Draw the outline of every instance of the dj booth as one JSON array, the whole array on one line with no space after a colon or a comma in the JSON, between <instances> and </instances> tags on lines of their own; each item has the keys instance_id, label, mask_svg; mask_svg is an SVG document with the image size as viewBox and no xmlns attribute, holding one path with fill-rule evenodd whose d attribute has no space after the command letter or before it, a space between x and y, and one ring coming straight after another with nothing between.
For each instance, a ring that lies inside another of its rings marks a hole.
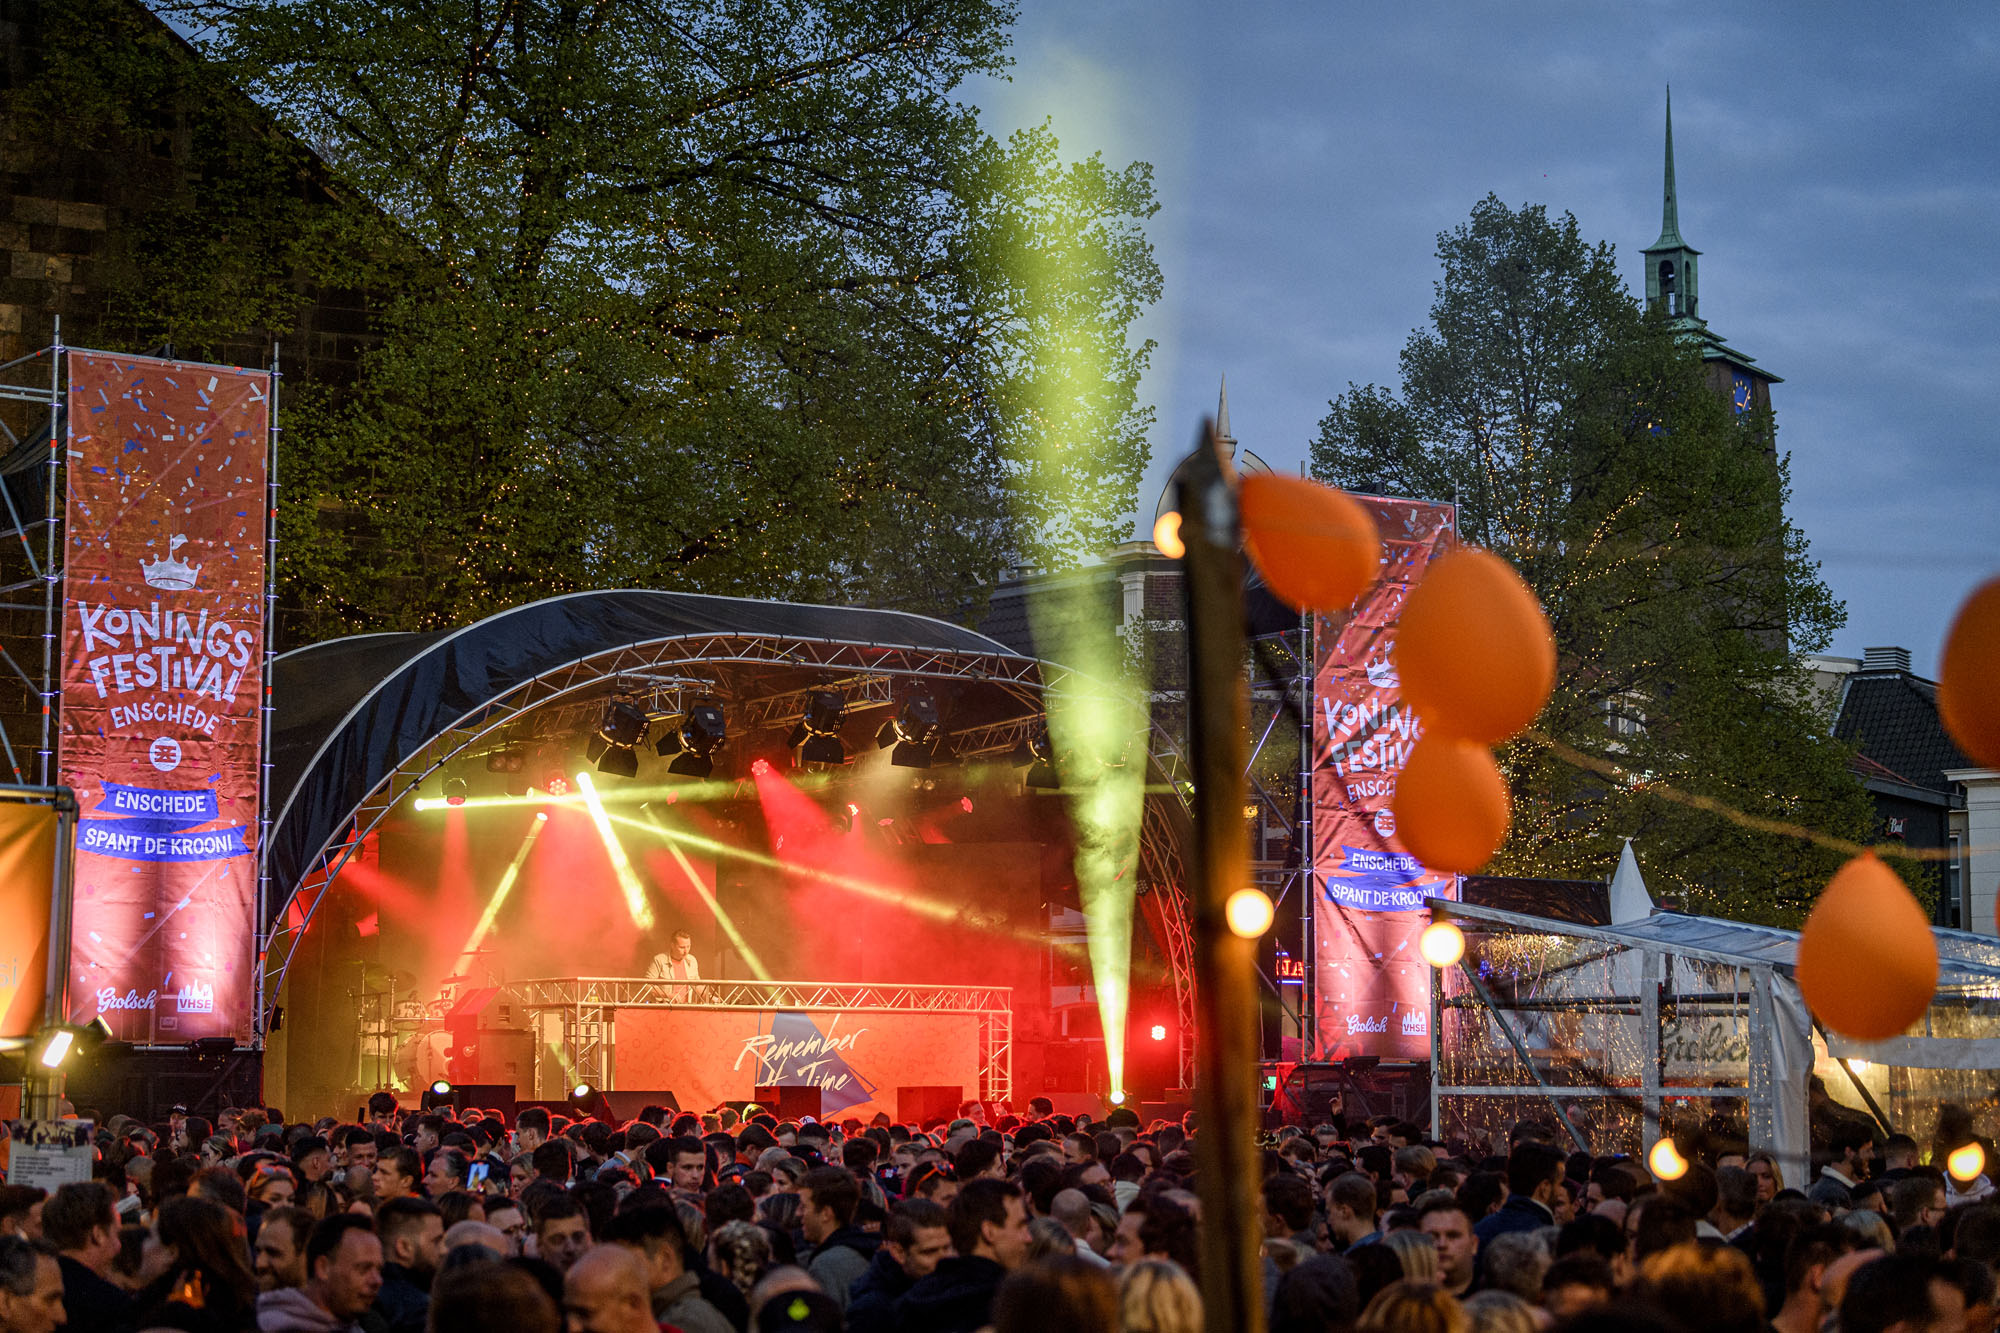
<instances>
[{"instance_id":1,"label":"dj booth","mask_svg":"<svg viewBox=\"0 0 2000 1333\"><path fill-rule=\"evenodd\" d=\"M925 1118L962 1099L994 1100L1013 1097L1012 1001L1009 987L989 987L718 980L691 982L626 978L554 978L505 983L484 1007L488 1024L469 1031L471 1051L456 1041L454 1066L477 1076L487 1047L509 1052L505 1062L523 1098L559 1099L580 1083L605 1091L640 1090L671 1092L682 1110L773 1098L774 1090L812 1089L822 1116ZM531 1075L520 1063L509 1033L523 1033L532 1046ZM457 1076L456 1082L503 1081Z\"/></svg>"}]
</instances>

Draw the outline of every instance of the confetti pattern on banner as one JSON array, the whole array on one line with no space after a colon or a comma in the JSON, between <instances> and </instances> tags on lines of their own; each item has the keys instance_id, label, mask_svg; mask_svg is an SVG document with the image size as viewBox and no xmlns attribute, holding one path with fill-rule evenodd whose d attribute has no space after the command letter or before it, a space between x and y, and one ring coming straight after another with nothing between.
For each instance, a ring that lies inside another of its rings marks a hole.
<instances>
[{"instance_id":1,"label":"confetti pattern on banner","mask_svg":"<svg viewBox=\"0 0 2000 1333\"><path fill-rule=\"evenodd\" d=\"M69 356L67 517L58 770L79 800L68 1007L72 1022L103 1016L121 1041L173 1043L214 1036L250 1038L254 1003L254 916L264 642L265 524L270 379L266 373L149 358L75 352Z\"/></svg>"},{"instance_id":2,"label":"confetti pattern on banner","mask_svg":"<svg viewBox=\"0 0 2000 1333\"><path fill-rule=\"evenodd\" d=\"M1396 841L1392 805L1398 776L1422 729L1402 695L1391 655L1402 604L1431 561L1456 546L1454 505L1356 495L1377 521L1385 555L1382 575L1347 612L1316 621L1312 777L1316 1059L1338 1059L1355 1055L1426 1060L1430 1054L1429 969L1417 950L1417 938L1430 919L1421 906L1426 896L1451 896L1456 877L1425 868Z\"/></svg>"}]
</instances>

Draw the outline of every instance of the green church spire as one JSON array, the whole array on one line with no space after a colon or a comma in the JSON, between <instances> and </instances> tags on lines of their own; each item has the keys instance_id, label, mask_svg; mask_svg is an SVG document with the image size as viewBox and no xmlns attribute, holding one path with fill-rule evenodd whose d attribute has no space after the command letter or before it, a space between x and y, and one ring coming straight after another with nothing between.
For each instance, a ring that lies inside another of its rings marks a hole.
<instances>
[{"instance_id":1,"label":"green church spire","mask_svg":"<svg viewBox=\"0 0 2000 1333\"><path fill-rule=\"evenodd\" d=\"M1699 325L1697 252L1682 238L1678 224L1678 207L1671 118L1671 92L1668 88L1667 102L1663 194L1663 222L1660 238L1645 249L1648 305L1664 309L1669 316L1692 325Z\"/></svg>"},{"instance_id":2,"label":"green church spire","mask_svg":"<svg viewBox=\"0 0 2000 1333\"><path fill-rule=\"evenodd\" d=\"M1663 205L1663 221L1661 235L1651 248L1682 248L1687 244L1679 233L1671 111L1671 88L1667 89L1664 166Z\"/></svg>"}]
</instances>

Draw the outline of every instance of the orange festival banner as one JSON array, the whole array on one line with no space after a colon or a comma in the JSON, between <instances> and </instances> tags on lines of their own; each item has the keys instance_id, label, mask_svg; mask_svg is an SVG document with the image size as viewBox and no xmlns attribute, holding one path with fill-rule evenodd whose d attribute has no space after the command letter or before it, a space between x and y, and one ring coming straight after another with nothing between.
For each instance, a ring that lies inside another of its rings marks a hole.
<instances>
[{"instance_id":1,"label":"orange festival banner","mask_svg":"<svg viewBox=\"0 0 2000 1333\"><path fill-rule=\"evenodd\" d=\"M225 1035L246 1042L253 1030L256 867L265 623L265 521L271 379L267 373L133 356L72 351L69 357L67 491L58 771L79 802L68 994L71 1021L107 1020L115 1038L147 1045Z\"/></svg>"}]
</instances>

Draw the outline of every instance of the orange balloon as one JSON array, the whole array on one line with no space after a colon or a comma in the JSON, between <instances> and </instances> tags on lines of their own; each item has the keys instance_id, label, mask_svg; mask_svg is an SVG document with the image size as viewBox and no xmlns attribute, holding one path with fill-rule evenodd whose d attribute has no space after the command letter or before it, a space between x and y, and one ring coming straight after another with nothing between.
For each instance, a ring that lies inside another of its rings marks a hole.
<instances>
[{"instance_id":1,"label":"orange balloon","mask_svg":"<svg viewBox=\"0 0 2000 1333\"><path fill-rule=\"evenodd\" d=\"M1444 736L1426 735L1414 747L1399 777L1392 806L1396 822L1396 839L1429 869L1465 874L1475 872L1488 862L1504 840L1509 827L1510 803L1507 788L1490 751L1484 746Z\"/></svg>"},{"instance_id":2,"label":"orange balloon","mask_svg":"<svg viewBox=\"0 0 2000 1333\"><path fill-rule=\"evenodd\" d=\"M1873 853L1862 853L1843 865L1823 890L1800 934L1795 970L1797 982L1812 1011L1827 1028L1858 1040L1885 1040L1901 1033L1922 1016L1935 990L1939 969L1936 943L1927 917L1898 876Z\"/></svg>"},{"instance_id":3,"label":"orange balloon","mask_svg":"<svg viewBox=\"0 0 2000 1333\"><path fill-rule=\"evenodd\" d=\"M1374 519L1362 505L1337 489L1307 479L1270 473L1247 473L1238 488L1241 523L1247 553L1267 585L1282 600L1297 609L1331 612L1346 608L1379 577L1382 551Z\"/></svg>"},{"instance_id":4,"label":"orange balloon","mask_svg":"<svg viewBox=\"0 0 2000 1333\"><path fill-rule=\"evenodd\" d=\"M1423 719L1426 729L1491 746L1529 726L1552 692L1555 676L1555 647L1549 624L1536 597L1507 562L1489 552L1467 546L1434 561L1403 607L1393 654L1405 696Z\"/></svg>"},{"instance_id":5,"label":"orange balloon","mask_svg":"<svg viewBox=\"0 0 2000 1333\"><path fill-rule=\"evenodd\" d=\"M1977 587L1959 611L1948 634L1941 659L1937 701L1946 728L1968 756L1983 767L2000 767L2000 576Z\"/></svg>"}]
</instances>

